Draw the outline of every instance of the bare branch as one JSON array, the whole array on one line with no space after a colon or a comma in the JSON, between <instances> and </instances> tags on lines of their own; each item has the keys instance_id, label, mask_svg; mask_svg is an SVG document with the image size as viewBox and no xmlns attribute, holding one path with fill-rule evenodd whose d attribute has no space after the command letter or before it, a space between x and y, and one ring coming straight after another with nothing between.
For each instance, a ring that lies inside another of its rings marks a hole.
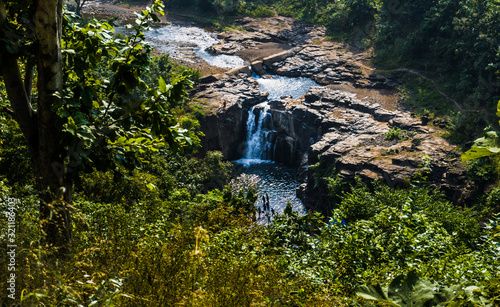
<instances>
[{"instance_id":1,"label":"bare branch","mask_svg":"<svg viewBox=\"0 0 500 307\"><path fill-rule=\"evenodd\" d=\"M14 118L15 118L15 112L12 110L4 106L3 109L4 113L5 112Z\"/></svg>"}]
</instances>

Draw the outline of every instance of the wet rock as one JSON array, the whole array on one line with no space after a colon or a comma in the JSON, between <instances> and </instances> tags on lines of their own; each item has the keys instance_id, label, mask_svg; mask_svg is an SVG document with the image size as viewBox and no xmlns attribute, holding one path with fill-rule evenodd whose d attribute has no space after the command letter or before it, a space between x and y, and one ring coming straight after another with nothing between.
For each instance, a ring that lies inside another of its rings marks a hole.
<instances>
[{"instance_id":1,"label":"wet rock","mask_svg":"<svg viewBox=\"0 0 500 307\"><path fill-rule=\"evenodd\" d=\"M250 68L247 66L243 66L241 67L235 68L228 71L224 74L231 75L233 75L244 74L249 77L252 73Z\"/></svg>"},{"instance_id":2,"label":"wet rock","mask_svg":"<svg viewBox=\"0 0 500 307\"><path fill-rule=\"evenodd\" d=\"M274 63L280 61L282 61L293 55L294 55L294 51L290 50L289 50L264 58L263 61L262 61L264 65L268 66L268 67Z\"/></svg>"},{"instance_id":3,"label":"wet rock","mask_svg":"<svg viewBox=\"0 0 500 307\"><path fill-rule=\"evenodd\" d=\"M286 103L282 100L273 100L269 102L271 108L274 109L281 110L285 110L285 107Z\"/></svg>"},{"instance_id":4,"label":"wet rock","mask_svg":"<svg viewBox=\"0 0 500 307\"><path fill-rule=\"evenodd\" d=\"M200 83L204 84L209 83L213 83L219 80L217 76L213 75L210 75L203 77L200 79Z\"/></svg>"},{"instance_id":5,"label":"wet rock","mask_svg":"<svg viewBox=\"0 0 500 307\"><path fill-rule=\"evenodd\" d=\"M261 61L255 61L251 63L251 67L252 71L261 76L265 74L265 71L263 67L263 62Z\"/></svg>"}]
</instances>

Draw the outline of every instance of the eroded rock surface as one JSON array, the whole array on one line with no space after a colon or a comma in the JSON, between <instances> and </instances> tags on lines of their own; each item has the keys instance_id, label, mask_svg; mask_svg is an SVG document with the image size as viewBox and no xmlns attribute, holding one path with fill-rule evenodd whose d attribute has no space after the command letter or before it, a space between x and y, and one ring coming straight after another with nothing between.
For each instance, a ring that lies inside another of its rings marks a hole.
<instances>
[{"instance_id":1,"label":"eroded rock surface","mask_svg":"<svg viewBox=\"0 0 500 307\"><path fill-rule=\"evenodd\" d=\"M322 87L314 87L298 102L289 103L284 109L270 108L273 115L275 130L284 131L293 123L293 131L288 135L297 139L303 134L309 135L316 131L317 137L306 152L308 165L312 165L320 161L325 164L334 166L339 176L349 180L357 176L369 180L379 179L394 187L401 185L408 179L425 177L435 186L445 192L450 199L460 203L464 196L461 185L465 179L465 173L456 148L438 135L438 130L422 125L420 120L412 117L406 112L385 110L379 104L359 99L353 94ZM317 201L317 190L312 171L308 171L306 183L299 192L311 207ZM401 129L401 139L387 140L388 132Z\"/></svg>"},{"instance_id":2,"label":"eroded rock surface","mask_svg":"<svg viewBox=\"0 0 500 307\"><path fill-rule=\"evenodd\" d=\"M373 73L373 69L364 64L372 57L369 53L355 53L348 50L347 45L328 40L326 34L326 27L314 26L286 17L273 17L260 19L244 18L235 22L243 30L236 30L220 33L217 37L222 40L218 45L211 47L213 52L240 56L247 60L247 65L260 61L264 70L254 70L259 74L263 74L265 69L267 73L293 77L308 77L323 85L330 84L340 84L349 82L357 87L382 89L391 88L399 84L396 76L385 77Z\"/></svg>"}]
</instances>

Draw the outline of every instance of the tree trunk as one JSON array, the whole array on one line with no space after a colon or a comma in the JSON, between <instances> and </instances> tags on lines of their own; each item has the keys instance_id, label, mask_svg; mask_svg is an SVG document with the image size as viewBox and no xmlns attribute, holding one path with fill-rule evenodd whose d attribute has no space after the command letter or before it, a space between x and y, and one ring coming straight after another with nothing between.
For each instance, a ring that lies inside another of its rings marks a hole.
<instances>
[{"instance_id":1,"label":"tree trunk","mask_svg":"<svg viewBox=\"0 0 500 307\"><path fill-rule=\"evenodd\" d=\"M51 108L60 100L54 94L61 91L63 86L63 77L61 47L62 25L62 0L39 0L36 12L35 27L39 46L37 70L38 74L38 147L32 159L36 178L37 186L40 193L41 202L40 209L41 219L47 243L65 250L72 241L71 230L70 210L72 187L72 178L63 171L59 172L53 167L55 164L64 165L65 149L60 140L61 129L56 124L58 118ZM64 192L59 190L64 188Z\"/></svg>"},{"instance_id":2,"label":"tree trunk","mask_svg":"<svg viewBox=\"0 0 500 307\"><path fill-rule=\"evenodd\" d=\"M76 7L75 12L77 15L81 16L81 11L87 0L75 0L76 4Z\"/></svg>"}]
</instances>

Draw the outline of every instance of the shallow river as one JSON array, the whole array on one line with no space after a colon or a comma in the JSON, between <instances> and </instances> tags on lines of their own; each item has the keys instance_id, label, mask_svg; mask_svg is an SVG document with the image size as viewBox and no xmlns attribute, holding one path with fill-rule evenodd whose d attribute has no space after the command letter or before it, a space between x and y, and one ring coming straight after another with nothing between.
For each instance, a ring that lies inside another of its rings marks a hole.
<instances>
[{"instance_id":1,"label":"shallow river","mask_svg":"<svg viewBox=\"0 0 500 307\"><path fill-rule=\"evenodd\" d=\"M176 58L188 62L193 62L202 59L210 65L223 68L236 68L244 65L244 60L237 56L225 55L213 55L207 52L206 49L219 42L215 33L205 31L204 29L192 26L164 25L144 32L145 38L154 48L163 53L170 54L171 58ZM116 28L116 32L124 34L129 34L132 32L123 26Z\"/></svg>"}]
</instances>

